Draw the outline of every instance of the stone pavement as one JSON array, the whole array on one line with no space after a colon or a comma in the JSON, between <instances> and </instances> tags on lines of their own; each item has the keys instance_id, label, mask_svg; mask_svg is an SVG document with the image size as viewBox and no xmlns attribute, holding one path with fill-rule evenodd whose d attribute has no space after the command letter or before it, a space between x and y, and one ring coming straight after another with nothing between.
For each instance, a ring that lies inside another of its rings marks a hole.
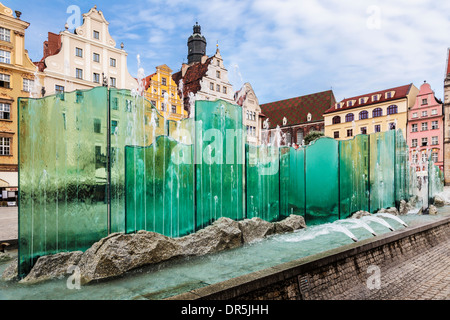
<instances>
[{"instance_id":1,"label":"stone pavement","mask_svg":"<svg viewBox=\"0 0 450 320\"><path fill-rule=\"evenodd\" d=\"M9 240L18 240L18 207L0 207L0 241Z\"/></svg>"},{"instance_id":2,"label":"stone pavement","mask_svg":"<svg viewBox=\"0 0 450 320\"><path fill-rule=\"evenodd\" d=\"M369 290L366 285L357 286L352 288L341 294L335 296L334 299L339 300L450 300L450 239L432 247L428 250L395 265L386 267L380 266L380 276L381 284L380 289L375 289Z\"/></svg>"}]
</instances>

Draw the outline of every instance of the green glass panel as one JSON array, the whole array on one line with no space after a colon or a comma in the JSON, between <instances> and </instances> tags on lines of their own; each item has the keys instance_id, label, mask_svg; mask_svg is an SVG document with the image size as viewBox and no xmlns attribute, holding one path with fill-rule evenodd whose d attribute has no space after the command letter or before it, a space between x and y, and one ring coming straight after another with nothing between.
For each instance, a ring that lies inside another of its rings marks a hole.
<instances>
[{"instance_id":1,"label":"green glass panel","mask_svg":"<svg viewBox=\"0 0 450 320\"><path fill-rule=\"evenodd\" d=\"M247 145L247 164L246 173L247 177L246 181L247 199L247 218L250 219L257 217L270 222L279 220L280 214L280 163L280 148L269 146L251 146Z\"/></svg>"},{"instance_id":2,"label":"green glass panel","mask_svg":"<svg viewBox=\"0 0 450 320\"><path fill-rule=\"evenodd\" d=\"M369 212L375 212L382 208L387 208L395 206L395 166L396 168L395 161L396 157L395 144L396 132L393 130L385 132L377 133L370 136L370 208Z\"/></svg>"},{"instance_id":3,"label":"green glass panel","mask_svg":"<svg viewBox=\"0 0 450 320\"><path fill-rule=\"evenodd\" d=\"M396 130L395 147L395 182L396 197L395 199L397 207L401 200L409 200L409 149L405 138L401 130Z\"/></svg>"},{"instance_id":4,"label":"green glass panel","mask_svg":"<svg viewBox=\"0 0 450 320\"><path fill-rule=\"evenodd\" d=\"M290 180L290 152L293 148L286 147L282 147L280 150L280 185L279 198L280 206L279 219L284 219L288 217L292 213L294 213L292 208L290 208L289 202Z\"/></svg>"},{"instance_id":5,"label":"green glass panel","mask_svg":"<svg viewBox=\"0 0 450 320\"><path fill-rule=\"evenodd\" d=\"M84 250L100 238L106 236L108 231L106 166L107 140L107 89L100 87L89 91L80 91L64 94L64 100L59 96L51 96L40 99L20 99L18 104L19 112L19 186L20 190L19 203L19 274L23 276L29 271L37 257L63 251Z\"/></svg>"},{"instance_id":6,"label":"green glass panel","mask_svg":"<svg viewBox=\"0 0 450 320\"><path fill-rule=\"evenodd\" d=\"M289 177L289 213L299 215L305 217L305 156L305 149L301 148L297 149L291 148L289 155L290 156Z\"/></svg>"},{"instance_id":7,"label":"green glass panel","mask_svg":"<svg viewBox=\"0 0 450 320\"><path fill-rule=\"evenodd\" d=\"M184 145L166 137L158 137L155 143L148 147L126 147L126 232L130 233L143 230L156 232L171 237L178 237L186 235L195 231L194 184L193 146Z\"/></svg>"},{"instance_id":8,"label":"green glass panel","mask_svg":"<svg viewBox=\"0 0 450 320\"><path fill-rule=\"evenodd\" d=\"M367 135L359 135L350 140L340 141L339 151L340 185L340 197L341 219L347 218L348 217L355 212L362 210L367 211L369 203L368 180L369 156L369 139Z\"/></svg>"},{"instance_id":9,"label":"green glass panel","mask_svg":"<svg viewBox=\"0 0 450 320\"><path fill-rule=\"evenodd\" d=\"M339 143L335 140L330 138L322 138L317 140L311 145L306 148L306 154L305 158L306 164L306 224L317 224L335 221L339 218L339 199L338 172L339 168L338 153L338 147Z\"/></svg>"},{"instance_id":10,"label":"green glass panel","mask_svg":"<svg viewBox=\"0 0 450 320\"><path fill-rule=\"evenodd\" d=\"M242 107L219 100L217 101L197 101L195 108L195 118L196 148L195 152L196 162L196 192L197 228L202 228L223 217L239 220L244 218L243 177L244 155L244 132L242 128Z\"/></svg>"}]
</instances>

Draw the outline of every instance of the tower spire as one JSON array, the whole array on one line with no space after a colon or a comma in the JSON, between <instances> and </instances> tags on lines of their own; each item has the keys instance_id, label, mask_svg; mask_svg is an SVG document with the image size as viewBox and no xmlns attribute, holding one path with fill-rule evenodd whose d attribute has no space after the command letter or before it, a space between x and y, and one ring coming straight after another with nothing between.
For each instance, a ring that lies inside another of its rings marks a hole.
<instances>
[{"instance_id":1,"label":"tower spire","mask_svg":"<svg viewBox=\"0 0 450 320\"><path fill-rule=\"evenodd\" d=\"M206 39L201 33L201 26L200 26L197 21L196 23L193 27L193 34L189 37L188 42L188 63L189 65L196 62L200 62L202 57L206 54L206 48L207 44Z\"/></svg>"}]
</instances>

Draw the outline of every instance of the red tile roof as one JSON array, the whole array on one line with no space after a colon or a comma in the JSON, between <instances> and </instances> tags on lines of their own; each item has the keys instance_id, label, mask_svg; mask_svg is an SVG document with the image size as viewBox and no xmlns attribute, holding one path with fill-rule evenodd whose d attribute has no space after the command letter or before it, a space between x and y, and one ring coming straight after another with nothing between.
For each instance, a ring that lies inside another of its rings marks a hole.
<instances>
[{"instance_id":1,"label":"red tile roof","mask_svg":"<svg viewBox=\"0 0 450 320\"><path fill-rule=\"evenodd\" d=\"M283 119L286 117L289 126L299 124L307 123L307 117L310 112L312 116L312 122L317 121L323 121L323 113L328 109L334 105L336 101L332 90L322 92L284 100L260 105L262 112L266 118L269 118L270 128L275 128L279 125L281 128L283 125Z\"/></svg>"},{"instance_id":2,"label":"red tile roof","mask_svg":"<svg viewBox=\"0 0 450 320\"><path fill-rule=\"evenodd\" d=\"M207 71L213 57L209 57L204 63L198 62L188 67L183 78L182 71L173 74L172 78L177 85L180 97L184 97L184 107L186 111L190 112L189 93L196 94L201 88L201 79L206 75ZM180 81L183 80L183 92L180 91Z\"/></svg>"},{"instance_id":3,"label":"red tile roof","mask_svg":"<svg viewBox=\"0 0 450 320\"><path fill-rule=\"evenodd\" d=\"M345 102L345 106L341 108L337 109L335 105L334 105L323 113L327 114L340 111L354 109L360 107L370 106L371 105L389 101L394 101L406 97L410 91L412 84L402 86L393 88L375 92L370 93L358 96L345 99L340 102ZM378 94L382 95L378 101L372 101L372 96L376 95ZM390 98L386 98L386 93L393 91L396 93ZM369 98L366 103L360 103L360 98ZM348 106L348 101L355 101L352 106Z\"/></svg>"}]
</instances>

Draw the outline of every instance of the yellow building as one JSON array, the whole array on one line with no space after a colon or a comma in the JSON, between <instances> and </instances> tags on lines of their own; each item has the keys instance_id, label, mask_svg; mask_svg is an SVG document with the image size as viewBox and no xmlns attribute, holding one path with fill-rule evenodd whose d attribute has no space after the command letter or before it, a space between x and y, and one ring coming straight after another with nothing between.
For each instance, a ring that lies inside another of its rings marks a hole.
<instances>
[{"instance_id":1,"label":"yellow building","mask_svg":"<svg viewBox=\"0 0 450 320\"><path fill-rule=\"evenodd\" d=\"M408 85L402 86L346 99L337 103L331 108L326 111L324 115L325 127L325 136L340 140L345 140L350 139L359 134L369 134L377 132L382 132L390 130L401 129L406 140L406 133L408 114L408 110L414 105L416 97L419 91L412 83Z\"/></svg>"},{"instance_id":2,"label":"yellow building","mask_svg":"<svg viewBox=\"0 0 450 320\"><path fill-rule=\"evenodd\" d=\"M177 121L186 118L188 115L184 109L180 98L178 94L178 89L176 84L172 78L172 70L166 65L161 65L155 68L157 69L155 73L145 78L145 98L150 101L165 118L169 120L173 120Z\"/></svg>"},{"instance_id":3,"label":"yellow building","mask_svg":"<svg viewBox=\"0 0 450 320\"><path fill-rule=\"evenodd\" d=\"M18 180L18 144L17 119L18 121L17 102L19 97L27 97L39 95L40 88L35 83L35 75L37 68L30 59L25 48L25 30L29 27L29 23L20 19L21 13L17 10L14 17L12 10L0 3L0 183L2 206L7 201L14 202L17 194Z\"/></svg>"}]
</instances>

